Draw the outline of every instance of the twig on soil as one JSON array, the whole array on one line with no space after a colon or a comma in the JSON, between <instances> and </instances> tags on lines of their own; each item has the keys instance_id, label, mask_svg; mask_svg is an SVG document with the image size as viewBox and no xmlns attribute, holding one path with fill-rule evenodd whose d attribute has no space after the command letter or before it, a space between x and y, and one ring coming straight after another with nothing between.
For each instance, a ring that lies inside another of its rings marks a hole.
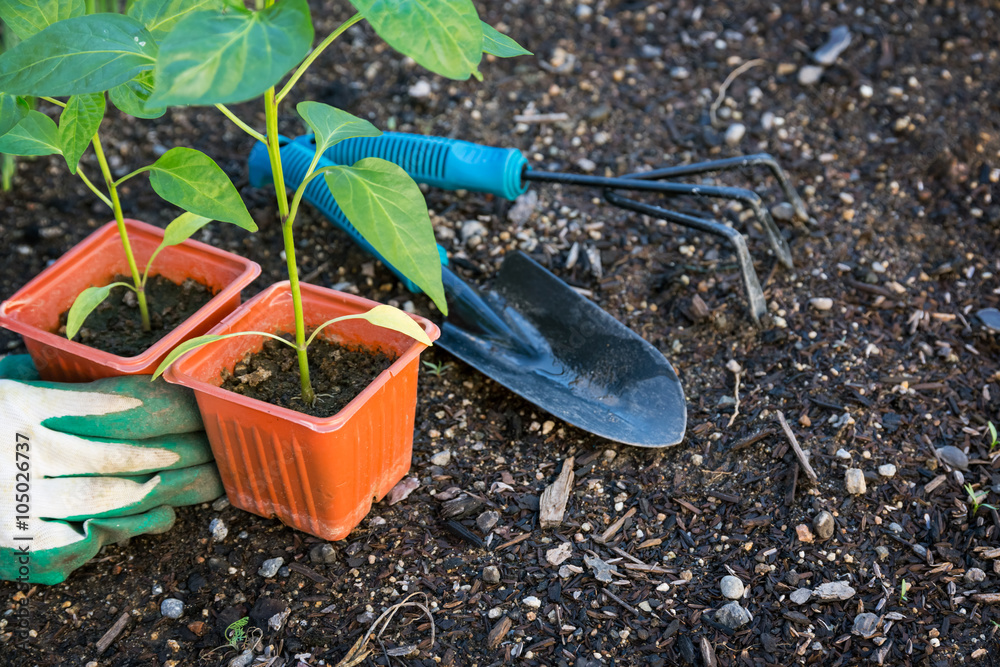
<instances>
[{"instance_id":1,"label":"twig on soil","mask_svg":"<svg viewBox=\"0 0 1000 667\"><path fill-rule=\"evenodd\" d=\"M130 619L130 610L126 610L99 640L96 645L96 655L99 656L114 642L125 627Z\"/></svg>"},{"instance_id":2,"label":"twig on soil","mask_svg":"<svg viewBox=\"0 0 1000 667\"><path fill-rule=\"evenodd\" d=\"M625 514L611 525L604 533L599 536L595 535L593 539L596 542L603 544L609 541L624 524L626 520L633 516L636 512L636 508L634 507L628 510Z\"/></svg>"},{"instance_id":3,"label":"twig on soil","mask_svg":"<svg viewBox=\"0 0 1000 667\"><path fill-rule=\"evenodd\" d=\"M727 77L720 88L719 94L711 106L709 111L712 126L715 127L717 124L716 112L723 102L728 88L736 78L744 72L754 67L765 63L765 59L754 59L744 63L731 72Z\"/></svg>"},{"instance_id":4,"label":"twig on soil","mask_svg":"<svg viewBox=\"0 0 1000 667\"><path fill-rule=\"evenodd\" d=\"M735 378L734 401L735 399L734 410L727 427L732 427L735 420L739 414L740 404L740 398L739 394L742 371L742 369L738 362L734 360L730 360L726 367L734 374Z\"/></svg>"},{"instance_id":5,"label":"twig on soil","mask_svg":"<svg viewBox=\"0 0 1000 667\"><path fill-rule=\"evenodd\" d=\"M788 424L781 410L777 412L777 417L782 428L805 473L813 483L818 483L818 477L810 464Z\"/></svg>"},{"instance_id":6,"label":"twig on soil","mask_svg":"<svg viewBox=\"0 0 1000 667\"><path fill-rule=\"evenodd\" d=\"M426 593L416 592L408 596L402 601L386 609L372 624L368 630L352 647L346 656L335 667L354 667L362 663L373 651L368 645L370 638L375 634L375 639L380 641L383 634L397 612L401 609L407 607L416 607L425 613L430 622L431 636L431 648L435 643L435 625L433 615L428 606ZM387 656L408 655L416 649L416 645L385 651ZM419 595L424 597L424 604L409 601L414 597ZM380 622L382 627L378 629Z\"/></svg>"}]
</instances>

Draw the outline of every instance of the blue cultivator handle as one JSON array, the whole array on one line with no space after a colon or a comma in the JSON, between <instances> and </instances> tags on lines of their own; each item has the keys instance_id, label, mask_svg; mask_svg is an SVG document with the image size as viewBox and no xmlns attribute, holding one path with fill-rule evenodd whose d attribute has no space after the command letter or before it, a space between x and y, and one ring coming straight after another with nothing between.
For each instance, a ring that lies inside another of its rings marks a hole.
<instances>
[{"instance_id":1,"label":"blue cultivator handle","mask_svg":"<svg viewBox=\"0 0 1000 667\"><path fill-rule=\"evenodd\" d=\"M527 190L527 184L523 182L522 175L529 163L517 149L492 147L455 139L390 132L378 136L345 140L327 150L323 156L335 164L351 165L363 158L376 157L390 161L402 167L415 181L448 190L462 189L490 193L511 201ZM311 156L315 148L312 135L305 135L292 141L307 146Z\"/></svg>"},{"instance_id":2,"label":"blue cultivator handle","mask_svg":"<svg viewBox=\"0 0 1000 667\"><path fill-rule=\"evenodd\" d=\"M406 276L387 261L361 234L349 221L336 202L329 190L324 178L315 178L306 188L303 199L322 213L330 220L344 231L362 248L378 259L397 276L411 293L422 293L421 289ZM315 147L311 140L312 136L307 136L290 142L282 138L281 158L285 182L288 187L295 189L299 187L315 153ZM252 150L248 162L250 183L255 187L261 187L273 181L273 174L266 146L258 141ZM447 266L448 262L445 250L439 244L438 249L442 264ZM317 168L334 164L331 160L322 157Z\"/></svg>"}]
</instances>

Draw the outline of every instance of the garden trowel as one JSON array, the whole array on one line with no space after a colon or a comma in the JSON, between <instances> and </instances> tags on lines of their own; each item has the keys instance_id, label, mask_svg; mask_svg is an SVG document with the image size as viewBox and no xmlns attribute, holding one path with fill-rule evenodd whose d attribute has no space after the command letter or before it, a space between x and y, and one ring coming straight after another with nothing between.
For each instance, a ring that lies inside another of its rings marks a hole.
<instances>
[{"instance_id":1,"label":"garden trowel","mask_svg":"<svg viewBox=\"0 0 1000 667\"><path fill-rule=\"evenodd\" d=\"M491 291L481 291L463 281L449 267L442 251L442 276L449 306L438 345L507 388L568 423L605 438L640 447L666 447L682 441L686 426L686 408L682 387L672 366L657 349L521 252L507 253ZM410 291L419 291L413 283L382 258L346 219L322 179L314 179L306 188L303 198L397 274ZM284 142L281 151L286 186L298 188L316 151L310 136ZM272 173L265 146L259 143L250 155L250 182L257 187L271 182ZM422 166L402 158L395 161L412 174ZM325 156L318 167L334 163Z\"/></svg>"}]
</instances>

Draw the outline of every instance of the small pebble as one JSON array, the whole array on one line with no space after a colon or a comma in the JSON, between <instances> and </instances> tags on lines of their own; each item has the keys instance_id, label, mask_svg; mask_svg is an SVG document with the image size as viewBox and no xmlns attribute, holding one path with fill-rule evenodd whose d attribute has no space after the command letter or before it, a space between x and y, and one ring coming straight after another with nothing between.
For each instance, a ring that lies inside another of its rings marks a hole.
<instances>
[{"instance_id":1,"label":"small pebble","mask_svg":"<svg viewBox=\"0 0 1000 667\"><path fill-rule=\"evenodd\" d=\"M249 667L254 660L255 654L252 648L247 648L241 653L231 659L227 666L228 667Z\"/></svg>"},{"instance_id":2,"label":"small pebble","mask_svg":"<svg viewBox=\"0 0 1000 667\"><path fill-rule=\"evenodd\" d=\"M868 99L872 97L874 93L873 87L867 84L862 84L859 88L860 95L864 98Z\"/></svg>"},{"instance_id":3,"label":"small pebble","mask_svg":"<svg viewBox=\"0 0 1000 667\"><path fill-rule=\"evenodd\" d=\"M986 576L984 571L982 569L973 567L966 572L963 579L969 584L977 584L983 582Z\"/></svg>"},{"instance_id":4,"label":"small pebble","mask_svg":"<svg viewBox=\"0 0 1000 667\"><path fill-rule=\"evenodd\" d=\"M545 552L546 561L551 565L556 566L560 565L572 555L572 543L568 542L565 542L554 548L550 549Z\"/></svg>"},{"instance_id":5,"label":"small pebble","mask_svg":"<svg viewBox=\"0 0 1000 667\"><path fill-rule=\"evenodd\" d=\"M738 577L731 575L727 575L722 578L720 582L720 590L723 596L732 600L738 600L743 597L745 591L745 587L743 583Z\"/></svg>"},{"instance_id":6,"label":"small pebble","mask_svg":"<svg viewBox=\"0 0 1000 667\"><path fill-rule=\"evenodd\" d=\"M690 77L690 72L687 68L680 66L675 66L670 69L670 75L672 79L678 80L682 80L686 79Z\"/></svg>"},{"instance_id":7,"label":"small pebble","mask_svg":"<svg viewBox=\"0 0 1000 667\"><path fill-rule=\"evenodd\" d=\"M883 464L878 467L878 473L882 476L888 478L894 477L897 471L896 466L892 464Z\"/></svg>"},{"instance_id":8,"label":"small pebble","mask_svg":"<svg viewBox=\"0 0 1000 667\"><path fill-rule=\"evenodd\" d=\"M322 543L311 548L309 553L311 562L317 564L330 564L336 562L337 558L337 553L334 547L328 543Z\"/></svg>"},{"instance_id":9,"label":"small pebble","mask_svg":"<svg viewBox=\"0 0 1000 667\"><path fill-rule=\"evenodd\" d=\"M162 586L158 584L154 584L151 588L151 591L152 595L157 596L162 594L163 590Z\"/></svg>"},{"instance_id":10,"label":"small pebble","mask_svg":"<svg viewBox=\"0 0 1000 667\"><path fill-rule=\"evenodd\" d=\"M407 89L409 96L415 99L422 99L430 96L432 91L430 83L425 80L421 79Z\"/></svg>"},{"instance_id":11,"label":"small pebble","mask_svg":"<svg viewBox=\"0 0 1000 667\"><path fill-rule=\"evenodd\" d=\"M727 604L714 613L714 620L724 626L734 630L750 622L753 618L749 611L741 606L738 602L733 601Z\"/></svg>"},{"instance_id":12,"label":"small pebble","mask_svg":"<svg viewBox=\"0 0 1000 667\"><path fill-rule=\"evenodd\" d=\"M691 459L692 465L697 466L701 466L703 463L703 456L699 454L694 454Z\"/></svg>"},{"instance_id":13,"label":"small pebble","mask_svg":"<svg viewBox=\"0 0 1000 667\"><path fill-rule=\"evenodd\" d=\"M540 608L541 604L541 600L534 596L529 596L522 599L522 603L527 607L534 609Z\"/></svg>"},{"instance_id":14,"label":"small pebble","mask_svg":"<svg viewBox=\"0 0 1000 667\"><path fill-rule=\"evenodd\" d=\"M835 28L831 31L826 42L812 54L813 60L820 65L828 66L833 65L841 54L850 44L852 40L852 35L848 27L842 25Z\"/></svg>"},{"instance_id":15,"label":"small pebble","mask_svg":"<svg viewBox=\"0 0 1000 667\"><path fill-rule=\"evenodd\" d=\"M725 141L728 146L737 146L746 134L746 126L741 123L734 123L728 127L725 133Z\"/></svg>"},{"instance_id":16,"label":"small pebble","mask_svg":"<svg viewBox=\"0 0 1000 667\"><path fill-rule=\"evenodd\" d=\"M801 68L798 73L798 80L801 85L813 85L819 82L824 72L824 68L816 65L806 65Z\"/></svg>"},{"instance_id":17,"label":"small pebble","mask_svg":"<svg viewBox=\"0 0 1000 667\"><path fill-rule=\"evenodd\" d=\"M954 446L950 445L937 449L936 452L941 461L954 468L961 470L968 470L968 457L962 450Z\"/></svg>"},{"instance_id":18,"label":"small pebble","mask_svg":"<svg viewBox=\"0 0 1000 667\"><path fill-rule=\"evenodd\" d=\"M181 600L174 598L167 598L162 601L160 608L161 615L168 618L177 619L183 614L184 608L184 604Z\"/></svg>"},{"instance_id":19,"label":"small pebble","mask_svg":"<svg viewBox=\"0 0 1000 667\"><path fill-rule=\"evenodd\" d=\"M258 571L259 575L266 579L275 577L284 562L283 557L276 557L278 558L269 559L264 561Z\"/></svg>"},{"instance_id":20,"label":"small pebble","mask_svg":"<svg viewBox=\"0 0 1000 667\"><path fill-rule=\"evenodd\" d=\"M587 5L582 4L578 5L575 11L576 18L582 21L590 18L593 14L593 9Z\"/></svg>"},{"instance_id":21,"label":"small pebble","mask_svg":"<svg viewBox=\"0 0 1000 667\"><path fill-rule=\"evenodd\" d=\"M496 619L503 615L503 610L499 607L492 607L488 612L488 617L492 620Z\"/></svg>"},{"instance_id":22,"label":"small pebble","mask_svg":"<svg viewBox=\"0 0 1000 667\"><path fill-rule=\"evenodd\" d=\"M835 581L822 584L814 589L812 593L823 601L842 601L852 597L857 593L855 589L844 582L840 581Z\"/></svg>"},{"instance_id":23,"label":"small pebble","mask_svg":"<svg viewBox=\"0 0 1000 667\"><path fill-rule=\"evenodd\" d=\"M855 634L867 639L873 637L877 632L877 628L880 622L880 617L874 614L865 612L857 615L854 621L852 631Z\"/></svg>"},{"instance_id":24,"label":"small pebble","mask_svg":"<svg viewBox=\"0 0 1000 667\"><path fill-rule=\"evenodd\" d=\"M814 535L807 524L798 524L795 529L799 541L808 544L814 542Z\"/></svg>"},{"instance_id":25,"label":"small pebble","mask_svg":"<svg viewBox=\"0 0 1000 667\"><path fill-rule=\"evenodd\" d=\"M845 449L841 448L836 451L835 455L837 459L844 460L851 460L852 456L850 452Z\"/></svg>"},{"instance_id":26,"label":"small pebble","mask_svg":"<svg viewBox=\"0 0 1000 667\"><path fill-rule=\"evenodd\" d=\"M786 222L794 220L796 215L794 206L787 202L783 202L771 208L771 214L775 220Z\"/></svg>"},{"instance_id":27,"label":"small pebble","mask_svg":"<svg viewBox=\"0 0 1000 667\"><path fill-rule=\"evenodd\" d=\"M832 309L833 305L833 301L831 298L821 297L810 299L810 305L815 309L821 311L828 311Z\"/></svg>"},{"instance_id":28,"label":"small pebble","mask_svg":"<svg viewBox=\"0 0 1000 667\"><path fill-rule=\"evenodd\" d=\"M431 457L430 462L433 465L444 467L448 466L451 461L451 454L450 450L445 450L435 454Z\"/></svg>"},{"instance_id":29,"label":"small pebble","mask_svg":"<svg viewBox=\"0 0 1000 667\"><path fill-rule=\"evenodd\" d=\"M228 496L223 495L217 499L212 503L212 509L215 511L220 512L230 506L230 502L227 497Z\"/></svg>"},{"instance_id":30,"label":"small pebble","mask_svg":"<svg viewBox=\"0 0 1000 667\"><path fill-rule=\"evenodd\" d=\"M483 569L482 578L485 583L490 584L496 584L500 582L501 575L499 570L496 566L487 566Z\"/></svg>"},{"instance_id":31,"label":"small pebble","mask_svg":"<svg viewBox=\"0 0 1000 667\"><path fill-rule=\"evenodd\" d=\"M479 515L476 520L477 526L484 535L489 533L492 528L498 523L500 516L498 512L492 510L488 510Z\"/></svg>"},{"instance_id":32,"label":"small pebble","mask_svg":"<svg viewBox=\"0 0 1000 667\"><path fill-rule=\"evenodd\" d=\"M594 161L587 158L581 158L576 163L579 168L586 173L590 173L596 171L597 165Z\"/></svg>"},{"instance_id":33,"label":"small pebble","mask_svg":"<svg viewBox=\"0 0 1000 667\"><path fill-rule=\"evenodd\" d=\"M855 495L859 495L864 494L867 489L862 469L852 468L845 471L845 482L848 493Z\"/></svg>"},{"instance_id":34,"label":"small pebble","mask_svg":"<svg viewBox=\"0 0 1000 667\"><path fill-rule=\"evenodd\" d=\"M805 588L799 588L790 594L791 601L797 604L802 605L809 601L812 595L812 590Z\"/></svg>"},{"instance_id":35,"label":"small pebble","mask_svg":"<svg viewBox=\"0 0 1000 667\"><path fill-rule=\"evenodd\" d=\"M209 528L212 538L215 542L221 542L228 536L228 529L223 520L219 518L214 518L210 523Z\"/></svg>"},{"instance_id":36,"label":"small pebble","mask_svg":"<svg viewBox=\"0 0 1000 667\"><path fill-rule=\"evenodd\" d=\"M828 540L832 538L835 530L835 520L831 513L827 511L821 511L813 518L813 528L822 541Z\"/></svg>"}]
</instances>

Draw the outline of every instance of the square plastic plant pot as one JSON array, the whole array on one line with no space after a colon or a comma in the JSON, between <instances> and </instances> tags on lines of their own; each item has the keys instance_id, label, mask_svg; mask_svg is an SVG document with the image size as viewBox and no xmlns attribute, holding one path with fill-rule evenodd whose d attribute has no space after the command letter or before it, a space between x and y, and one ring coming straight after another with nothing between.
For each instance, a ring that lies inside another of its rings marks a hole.
<instances>
[{"instance_id":1,"label":"square plastic plant pot","mask_svg":"<svg viewBox=\"0 0 1000 667\"><path fill-rule=\"evenodd\" d=\"M332 342L384 352L397 359L336 415L326 418L314 417L221 389L223 368L231 372L244 355L262 350L264 336L240 336L210 343L183 356L164 373L167 381L193 389L230 503L237 507L265 517L278 517L284 524L327 540L342 540L411 468L419 358L426 345L402 334L355 319L328 326L320 336ZM239 331L294 332L292 298L288 282L275 284L242 305L209 333L224 334ZM378 303L356 296L307 284L301 284L306 325L312 328L338 316L367 312ZM413 316L433 341L441 334L437 326L425 318Z\"/></svg>"},{"instance_id":2,"label":"square plastic plant pot","mask_svg":"<svg viewBox=\"0 0 1000 667\"><path fill-rule=\"evenodd\" d=\"M242 257L193 240L165 248L157 258L151 270L151 275L160 275L179 284L190 278L208 287L214 294L213 298L189 318L140 354L132 357L121 357L67 339L58 333L60 315L69 309L81 291L89 287L108 285L116 275L130 273L116 224L112 221L95 231L0 305L0 326L21 334L28 350L43 379L62 382L84 382L112 376L152 374L169 351L185 340L205 333L239 305L241 290L252 282L260 272L259 265ZM135 258L141 271L163 238L163 229L128 218L125 223Z\"/></svg>"}]
</instances>

